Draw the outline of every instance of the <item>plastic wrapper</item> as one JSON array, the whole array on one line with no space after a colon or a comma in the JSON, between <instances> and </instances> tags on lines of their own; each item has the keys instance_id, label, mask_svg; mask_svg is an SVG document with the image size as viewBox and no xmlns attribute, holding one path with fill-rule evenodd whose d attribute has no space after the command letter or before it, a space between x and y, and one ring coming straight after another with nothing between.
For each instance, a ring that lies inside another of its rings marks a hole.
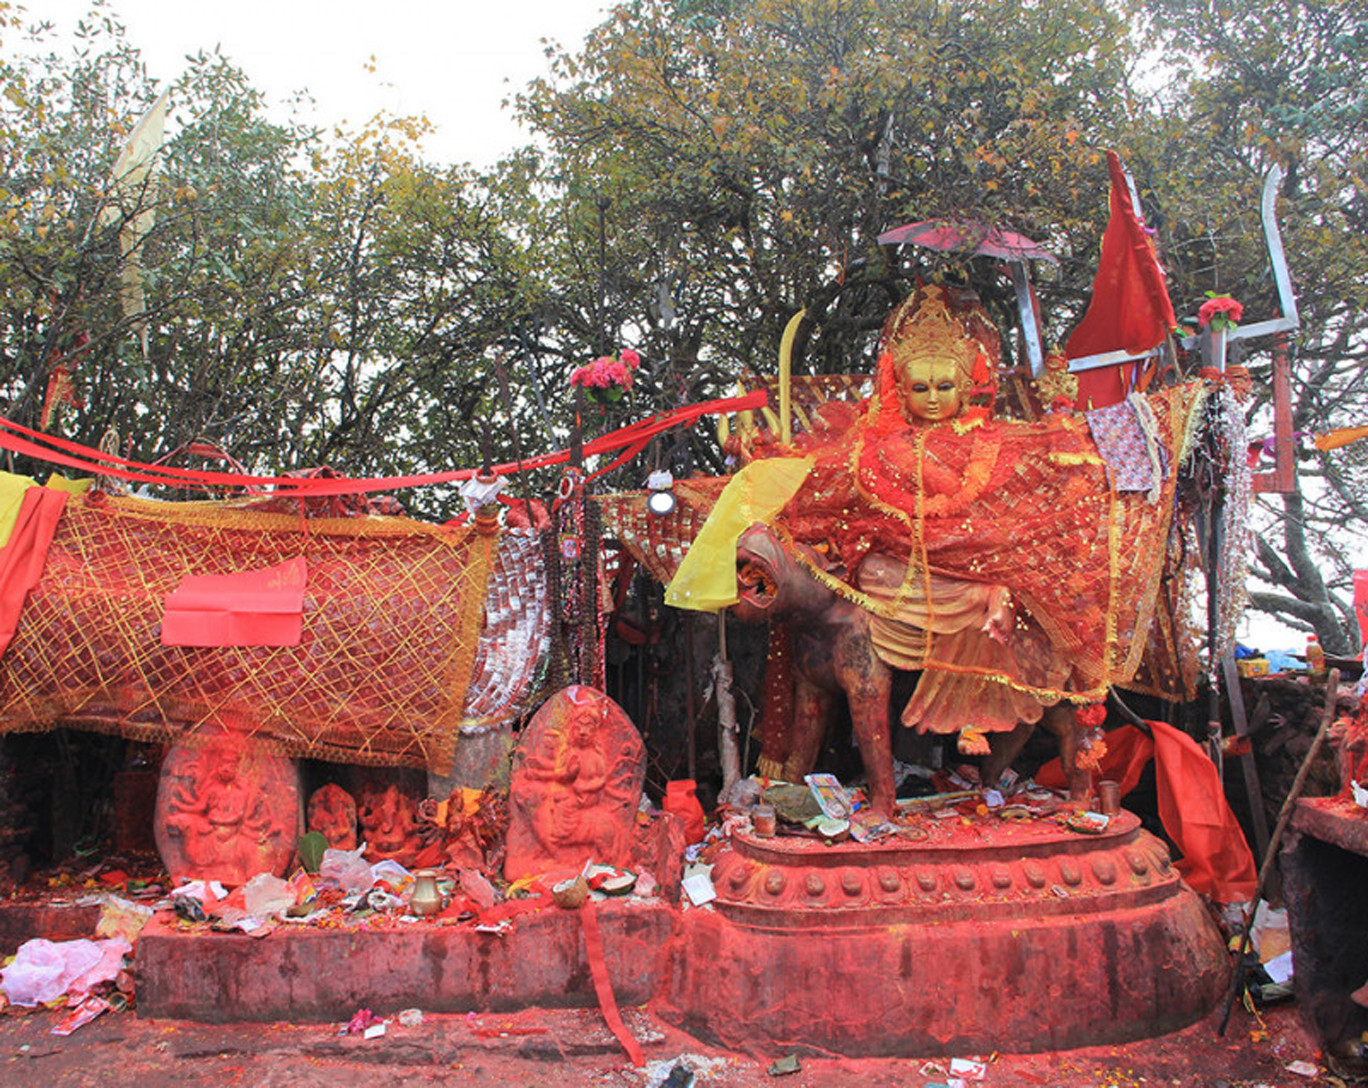
<instances>
[{"instance_id":1,"label":"plastic wrapper","mask_svg":"<svg viewBox=\"0 0 1368 1088\"><path fill-rule=\"evenodd\" d=\"M325 851L319 867L320 881L334 883L347 892L363 892L371 888L375 882L371 865L363 858L363 853L366 848L364 844L355 850L347 851L331 848Z\"/></svg>"},{"instance_id":2,"label":"plastic wrapper","mask_svg":"<svg viewBox=\"0 0 1368 1088\"><path fill-rule=\"evenodd\" d=\"M98 941L84 939L62 942L36 938L22 945L10 965L0 972L0 988L11 1003L29 1007L50 1002L66 994L82 995L98 984L115 979L122 967L123 959L131 950L129 942L121 938Z\"/></svg>"},{"instance_id":3,"label":"plastic wrapper","mask_svg":"<svg viewBox=\"0 0 1368 1088\"><path fill-rule=\"evenodd\" d=\"M286 880L268 873L260 873L250 879L244 887L244 908L249 916L264 918L274 915L282 915L296 903L295 889Z\"/></svg>"}]
</instances>

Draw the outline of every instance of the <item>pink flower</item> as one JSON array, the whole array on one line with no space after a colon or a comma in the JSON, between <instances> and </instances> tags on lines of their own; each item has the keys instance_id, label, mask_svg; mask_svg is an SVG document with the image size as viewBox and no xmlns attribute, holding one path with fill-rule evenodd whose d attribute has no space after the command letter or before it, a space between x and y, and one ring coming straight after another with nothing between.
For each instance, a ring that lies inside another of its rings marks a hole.
<instances>
[{"instance_id":1,"label":"pink flower","mask_svg":"<svg viewBox=\"0 0 1368 1088\"><path fill-rule=\"evenodd\" d=\"M640 357L636 351L632 349L624 349L620 354L619 358L624 365L630 370L635 371L639 365L640 361Z\"/></svg>"},{"instance_id":2,"label":"pink flower","mask_svg":"<svg viewBox=\"0 0 1368 1088\"><path fill-rule=\"evenodd\" d=\"M632 382L632 372L623 362L609 356L604 356L574 370L570 377L570 384L590 390L630 389Z\"/></svg>"},{"instance_id":3,"label":"pink flower","mask_svg":"<svg viewBox=\"0 0 1368 1088\"><path fill-rule=\"evenodd\" d=\"M1233 329L1243 317L1243 305L1233 298L1222 295L1211 295L1205 303L1200 307L1198 317L1199 325L1204 328L1210 325L1216 330Z\"/></svg>"}]
</instances>

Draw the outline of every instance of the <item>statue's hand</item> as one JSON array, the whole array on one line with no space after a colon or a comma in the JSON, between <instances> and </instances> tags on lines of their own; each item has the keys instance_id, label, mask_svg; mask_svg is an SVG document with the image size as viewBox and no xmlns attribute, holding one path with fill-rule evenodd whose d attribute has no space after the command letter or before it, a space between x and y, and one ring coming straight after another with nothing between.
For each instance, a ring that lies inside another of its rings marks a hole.
<instances>
[{"instance_id":1,"label":"statue's hand","mask_svg":"<svg viewBox=\"0 0 1368 1088\"><path fill-rule=\"evenodd\" d=\"M1005 586L994 586L990 593L987 611L987 618L981 629L992 639L1002 644L1006 644L1014 622L1014 609L1010 592Z\"/></svg>"}]
</instances>

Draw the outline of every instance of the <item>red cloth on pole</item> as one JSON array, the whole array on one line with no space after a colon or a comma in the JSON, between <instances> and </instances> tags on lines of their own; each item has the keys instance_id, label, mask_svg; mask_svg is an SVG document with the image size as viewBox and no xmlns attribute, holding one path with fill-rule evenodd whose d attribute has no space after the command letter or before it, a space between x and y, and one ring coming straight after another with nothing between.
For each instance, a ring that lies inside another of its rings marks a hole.
<instances>
[{"instance_id":1,"label":"red cloth on pole","mask_svg":"<svg viewBox=\"0 0 1368 1088\"><path fill-rule=\"evenodd\" d=\"M41 577L52 538L68 498L68 493L34 485L25 492L15 525L8 541L0 551L0 655L7 649L15 633L28 593Z\"/></svg>"},{"instance_id":2,"label":"red cloth on pole","mask_svg":"<svg viewBox=\"0 0 1368 1088\"><path fill-rule=\"evenodd\" d=\"M1224 904L1251 900L1258 879L1253 857L1243 833L1224 796L1223 786L1216 767L1200 744L1186 734L1162 722L1148 722L1154 734L1159 815L1166 831L1183 854L1174 866L1193 888Z\"/></svg>"},{"instance_id":3,"label":"red cloth on pole","mask_svg":"<svg viewBox=\"0 0 1368 1088\"><path fill-rule=\"evenodd\" d=\"M1220 903L1245 902L1252 897L1257 877L1254 860L1243 832L1225 798L1223 787L1215 766L1202 747L1187 734L1164 723L1150 721L1153 740L1131 725L1106 733L1107 750L1101 762L1100 777L1120 782L1123 796L1133 789L1151 755L1156 757L1156 786L1160 821L1182 857L1174 865L1190 886ZM1039 784L1060 789L1067 784L1058 758L1042 766L1034 778Z\"/></svg>"},{"instance_id":4,"label":"red cloth on pole","mask_svg":"<svg viewBox=\"0 0 1368 1088\"><path fill-rule=\"evenodd\" d=\"M1177 321L1150 238L1134 206L1119 158L1114 152L1106 153L1111 181L1109 222L1103 237L1100 258L1088 310L1065 344L1065 354L1070 359L1119 350L1138 355L1159 346ZM1080 372L1077 404L1082 408L1101 408L1125 398L1134 364L1122 364Z\"/></svg>"}]
</instances>

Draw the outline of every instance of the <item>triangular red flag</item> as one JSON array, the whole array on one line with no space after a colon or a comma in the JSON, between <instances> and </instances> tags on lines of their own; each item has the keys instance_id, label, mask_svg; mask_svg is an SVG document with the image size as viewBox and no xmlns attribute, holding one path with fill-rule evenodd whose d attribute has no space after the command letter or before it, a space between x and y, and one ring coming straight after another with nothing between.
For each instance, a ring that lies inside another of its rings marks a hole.
<instances>
[{"instance_id":1,"label":"triangular red flag","mask_svg":"<svg viewBox=\"0 0 1368 1088\"><path fill-rule=\"evenodd\" d=\"M1134 207L1119 156L1109 151L1107 157L1111 181L1109 222L1103 237L1100 258L1088 310L1066 342L1065 353L1070 360L1117 350L1137 355L1157 347L1177 322L1151 239ZM1118 366L1094 368L1080 373L1079 407L1101 408L1124 399L1132 363Z\"/></svg>"}]
</instances>

